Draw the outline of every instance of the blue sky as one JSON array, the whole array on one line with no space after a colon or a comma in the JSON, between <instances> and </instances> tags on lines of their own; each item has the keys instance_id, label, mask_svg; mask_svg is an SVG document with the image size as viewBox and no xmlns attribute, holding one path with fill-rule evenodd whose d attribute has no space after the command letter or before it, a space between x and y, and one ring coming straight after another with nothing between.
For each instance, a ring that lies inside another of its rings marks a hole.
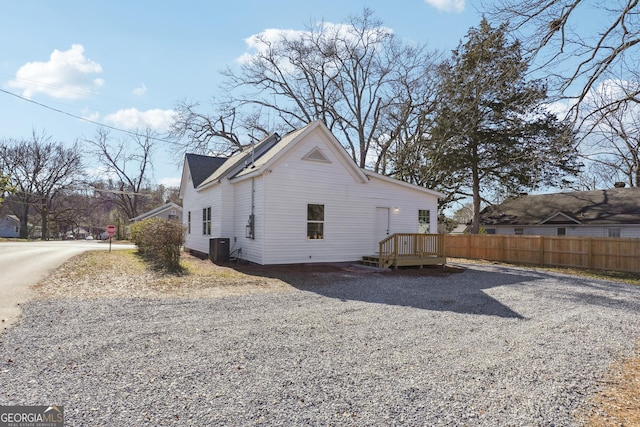
<instances>
[{"instance_id":1,"label":"blue sky","mask_svg":"<svg viewBox=\"0 0 640 427\"><path fill-rule=\"evenodd\" d=\"M343 22L350 15L359 15L366 6L402 39L427 44L430 48L448 51L456 47L470 27L479 25L481 14L473 0L403 0L397 3L386 0L305 0L259 0L211 1L199 0L158 2L122 0L100 1L72 0L42 1L3 1L0 16L1 37L0 45L0 89L7 92L0 92L0 138L30 138L33 130L39 133L44 131L56 141L71 142L93 137L98 125L73 117L81 117L121 129L132 130L149 126L161 130L167 125L172 110L179 100L199 101L205 108L209 99L216 94L220 81L219 70L231 64L249 50L246 39L267 29L285 29L302 30L310 21ZM153 182L169 185L179 184L180 171L166 152L161 149L155 153ZM126 137L112 130L113 137Z\"/></svg>"}]
</instances>

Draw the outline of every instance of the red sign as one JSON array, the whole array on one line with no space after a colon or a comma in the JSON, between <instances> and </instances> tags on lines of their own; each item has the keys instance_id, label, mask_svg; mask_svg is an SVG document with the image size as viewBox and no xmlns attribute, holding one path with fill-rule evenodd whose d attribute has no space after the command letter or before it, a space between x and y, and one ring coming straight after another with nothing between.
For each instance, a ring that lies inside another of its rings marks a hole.
<instances>
[{"instance_id":1,"label":"red sign","mask_svg":"<svg viewBox=\"0 0 640 427\"><path fill-rule=\"evenodd\" d=\"M116 226L112 225L108 225L106 229L106 231L109 235L110 236L114 235L116 232Z\"/></svg>"}]
</instances>

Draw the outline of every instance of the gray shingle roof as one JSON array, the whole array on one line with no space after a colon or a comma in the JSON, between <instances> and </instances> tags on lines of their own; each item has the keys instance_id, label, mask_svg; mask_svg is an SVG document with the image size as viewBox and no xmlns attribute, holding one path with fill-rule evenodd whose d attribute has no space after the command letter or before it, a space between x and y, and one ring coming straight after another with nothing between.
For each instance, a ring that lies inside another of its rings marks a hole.
<instances>
[{"instance_id":1,"label":"gray shingle roof","mask_svg":"<svg viewBox=\"0 0 640 427\"><path fill-rule=\"evenodd\" d=\"M194 187L197 187L217 170L222 164L226 162L227 158L216 157L194 154L186 154L186 161L188 164Z\"/></svg>"},{"instance_id":2,"label":"gray shingle roof","mask_svg":"<svg viewBox=\"0 0 640 427\"><path fill-rule=\"evenodd\" d=\"M531 225L556 222L590 224L640 224L640 187L631 188L616 188L604 190L586 191L521 196L507 199L503 203L485 208L480 214L480 222L483 226L492 225Z\"/></svg>"}]
</instances>

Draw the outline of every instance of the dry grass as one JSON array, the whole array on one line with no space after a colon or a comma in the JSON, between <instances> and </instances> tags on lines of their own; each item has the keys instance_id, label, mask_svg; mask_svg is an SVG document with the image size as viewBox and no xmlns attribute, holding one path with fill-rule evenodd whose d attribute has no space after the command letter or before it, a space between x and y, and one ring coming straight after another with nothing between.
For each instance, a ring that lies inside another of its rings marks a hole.
<instances>
[{"instance_id":1,"label":"dry grass","mask_svg":"<svg viewBox=\"0 0 640 427\"><path fill-rule=\"evenodd\" d=\"M153 270L136 255L135 250L119 250L110 252L103 251L87 252L71 259L35 287L36 295L40 299L63 298L110 298L129 297L134 298L157 297L215 297L269 291L283 291L292 288L287 283L277 279L247 275L228 267L218 266L208 261L199 259L185 254L182 261L183 273L178 275Z\"/></svg>"},{"instance_id":2,"label":"dry grass","mask_svg":"<svg viewBox=\"0 0 640 427\"><path fill-rule=\"evenodd\" d=\"M635 356L614 364L603 381L603 388L593 399L594 408L588 416L587 427L605 427L640 426L640 342Z\"/></svg>"},{"instance_id":3,"label":"dry grass","mask_svg":"<svg viewBox=\"0 0 640 427\"><path fill-rule=\"evenodd\" d=\"M182 261L183 273L178 275L154 271L137 256L134 250L118 250L112 252L98 251L85 253L73 258L35 287L37 298L44 299L66 298L104 298L187 297L191 298L216 297L264 292L283 292L290 291L299 286L309 286L326 283L329 276L336 275L342 279L363 274L380 274L413 276L420 275L440 276L459 272L463 269L452 267L439 267L390 271L383 273L374 269L359 268L351 265L311 265L261 266L241 264L229 264L222 266L185 254ZM584 416L587 427L640 426L640 341L636 356L616 363L604 379L601 388L592 398L593 407ZM631 283L640 284L636 277L617 277L610 274L566 269L547 269L561 273L583 275L604 279L624 280ZM450 262L468 263L473 261L457 259Z\"/></svg>"}]
</instances>

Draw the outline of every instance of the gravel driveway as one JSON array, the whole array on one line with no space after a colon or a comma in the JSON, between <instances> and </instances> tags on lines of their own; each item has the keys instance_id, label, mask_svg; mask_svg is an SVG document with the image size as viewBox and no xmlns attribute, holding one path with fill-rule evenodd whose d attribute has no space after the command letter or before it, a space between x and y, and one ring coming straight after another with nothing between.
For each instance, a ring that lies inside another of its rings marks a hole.
<instances>
[{"instance_id":1,"label":"gravel driveway","mask_svg":"<svg viewBox=\"0 0 640 427\"><path fill-rule=\"evenodd\" d=\"M631 356L640 334L640 287L533 270L487 265L465 265L462 273L439 277L409 277L374 274L327 274L329 285L297 286L294 290L219 298L191 299L180 298L65 300L34 301L25 306L23 321L0 336L0 404L64 405L67 426L214 425L359 425L577 426L613 358Z\"/></svg>"}]
</instances>

